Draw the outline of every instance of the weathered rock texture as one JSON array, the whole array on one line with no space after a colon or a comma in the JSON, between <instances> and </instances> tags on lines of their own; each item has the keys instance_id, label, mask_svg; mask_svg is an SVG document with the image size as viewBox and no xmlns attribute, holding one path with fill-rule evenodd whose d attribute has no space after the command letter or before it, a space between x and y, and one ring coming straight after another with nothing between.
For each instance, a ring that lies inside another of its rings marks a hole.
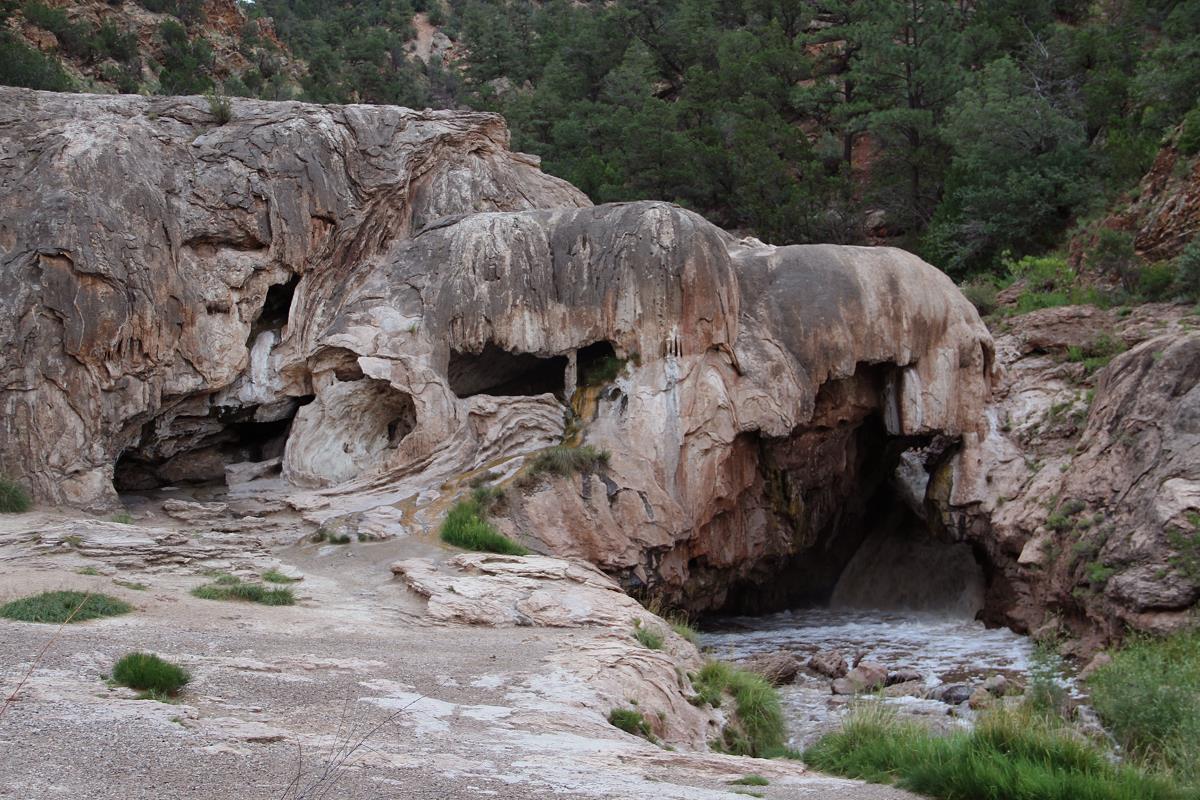
<instances>
[{"instance_id":1,"label":"weathered rock texture","mask_svg":"<svg viewBox=\"0 0 1200 800\"><path fill-rule=\"evenodd\" d=\"M1091 307L1055 308L1015 318L997 339L997 351L1005 372L989 415L989 433L980 451L986 482L974 485L974 503L964 490L956 502L949 502L950 485L958 485L948 466L936 472L928 498L947 528L985 548L995 569L992 583L994 620L1026 631L1079 637L1082 652L1127 628L1165 630L1186 623L1200 594L1200 337L1190 307L1161 304L1141 307L1125 318ZM1129 347L1090 376L1084 363L1070 360L1069 347L1111 349Z\"/></svg>"},{"instance_id":2,"label":"weathered rock texture","mask_svg":"<svg viewBox=\"0 0 1200 800\"><path fill-rule=\"evenodd\" d=\"M579 191L538 171L535 160L509 152L503 123L496 115L234 101L234 122L217 127L202 100L80 96L0 89L0 273L8 287L1 314L0 467L48 501L103 505L119 490L224 478L230 464L236 477L281 468L280 492L321 521L393 507L385 516L393 534L429 528L465 480L491 469L506 481L527 454L565 439L611 452L606 465L569 476L543 476L509 490L499 526L554 554L585 558L632 587L699 609L823 599L867 533L901 514L921 513L930 470L951 469L957 477L947 503L968 502L982 481L980 447L993 375L993 341L972 307L941 272L902 250L815 245L780 247L734 238L688 211L653 201L591 208ZM620 358L617 376L588 387L579 379ZM908 469L898 491L888 488L903 457Z\"/></svg>"}]
</instances>

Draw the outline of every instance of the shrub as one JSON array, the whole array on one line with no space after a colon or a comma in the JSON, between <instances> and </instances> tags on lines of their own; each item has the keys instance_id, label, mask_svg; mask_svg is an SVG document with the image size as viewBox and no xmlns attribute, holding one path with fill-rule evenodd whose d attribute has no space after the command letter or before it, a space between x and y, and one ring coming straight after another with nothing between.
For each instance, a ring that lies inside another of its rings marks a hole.
<instances>
[{"instance_id":1,"label":"shrub","mask_svg":"<svg viewBox=\"0 0 1200 800\"><path fill-rule=\"evenodd\" d=\"M108 595L65 590L46 592L12 601L0 606L0 617L27 622L50 623L79 622L127 613L133 610L132 606Z\"/></svg>"},{"instance_id":2,"label":"shrub","mask_svg":"<svg viewBox=\"0 0 1200 800\"><path fill-rule=\"evenodd\" d=\"M313 534L312 541L316 543L326 542L331 544L342 545L349 544L351 540L350 536L346 534L338 534L324 528L320 528Z\"/></svg>"},{"instance_id":3,"label":"shrub","mask_svg":"<svg viewBox=\"0 0 1200 800\"><path fill-rule=\"evenodd\" d=\"M153 654L141 652L132 652L119 659L112 669L112 680L117 684L146 692L150 696L175 696L191 678L186 670Z\"/></svg>"},{"instance_id":4,"label":"shrub","mask_svg":"<svg viewBox=\"0 0 1200 800\"><path fill-rule=\"evenodd\" d=\"M1132 640L1121 650L1112 654L1112 661L1096 670L1087 680L1093 706L1120 745L1131 755L1145 764L1170 770L1184 780L1200 781L1200 630L1193 629L1165 638L1138 637Z\"/></svg>"},{"instance_id":5,"label":"shrub","mask_svg":"<svg viewBox=\"0 0 1200 800\"><path fill-rule=\"evenodd\" d=\"M277 588L269 589L261 584L253 583L245 583L232 575L222 575L213 583L197 587L191 591L192 595L202 599L215 600L252 602L270 606L292 605L296 602L291 588Z\"/></svg>"},{"instance_id":6,"label":"shrub","mask_svg":"<svg viewBox=\"0 0 1200 800\"><path fill-rule=\"evenodd\" d=\"M735 709L734 717L723 730L719 748L732 754L766 757L781 751L785 744L786 730L778 692L763 677L723 662L709 661L692 679L700 701L719 707L726 693L733 698Z\"/></svg>"},{"instance_id":7,"label":"shrub","mask_svg":"<svg viewBox=\"0 0 1200 800\"><path fill-rule=\"evenodd\" d=\"M640 712L632 709L613 709L607 718L610 724L628 733L652 740L652 734L649 726Z\"/></svg>"},{"instance_id":8,"label":"shrub","mask_svg":"<svg viewBox=\"0 0 1200 800\"><path fill-rule=\"evenodd\" d=\"M1200 301L1200 236L1191 241L1174 260L1174 264L1176 272L1176 284L1180 292L1189 299L1195 301Z\"/></svg>"},{"instance_id":9,"label":"shrub","mask_svg":"<svg viewBox=\"0 0 1200 800\"><path fill-rule=\"evenodd\" d=\"M478 503L472 499L462 500L455 504L447 515L440 529L440 536L443 541L465 549L511 555L526 555L531 551L497 531L485 518L486 512Z\"/></svg>"},{"instance_id":10,"label":"shrub","mask_svg":"<svg viewBox=\"0 0 1200 800\"><path fill-rule=\"evenodd\" d=\"M231 99L222 92L211 90L206 95L206 97L210 111L216 124L220 126L229 123L233 117Z\"/></svg>"},{"instance_id":11,"label":"shrub","mask_svg":"<svg viewBox=\"0 0 1200 800\"><path fill-rule=\"evenodd\" d=\"M948 800L983 798L1000 800L1182 800L1187 794L1167 780L1150 777L1136 768L1113 765L1099 749L1067 730L1059 720L1025 711L995 710L979 718L974 729L937 736L914 722L900 721L879 702L853 713L840 731L824 736L803 754L806 764L816 769L876 783L895 783L914 792Z\"/></svg>"},{"instance_id":12,"label":"shrub","mask_svg":"<svg viewBox=\"0 0 1200 800\"><path fill-rule=\"evenodd\" d=\"M741 778L730 782L731 785L764 786L769 785L769 780L757 774L749 774Z\"/></svg>"},{"instance_id":13,"label":"shrub","mask_svg":"<svg viewBox=\"0 0 1200 800\"><path fill-rule=\"evenodd\" d=\"M641 624L641 620L636 620L634 630L634 638L645 647L652 650L661 650L664 643L664 636L660 631L654 628Z\"/></svg>"},{"instance_id":14,"label":"shrub","mask_svg":"<svg viewBox=\"0 0 1200 800\"><path fill-rule=\"evenodd\" d=\"M1127 292L1133 293L1138 289L1142 270L1141 261L1135 252L1133 237L1129 232L1103 228L1099 232L1095 246L1087 256L1088 267L1101 274L1116 278Z\"/></svg>"},{"instance_id":15,"label":"shrub","mask_svg":"<svg viewBox=\"0 0 1200 800\"><path fill-rule=\"evenodd\" d=\"M32 509L32 503L28 495L23 488L14 482L0 477L0 513L22 513Z\"/></svg>"},{"instance_id":16,"label":"shrub","mask_svg":"<svg viewBox=\"0 0 1200 800\"><path fill-rule=\"evenodd\" d=\"M5 85L52 91L70 91L73 87L73 82L56 60L27 45L21 38L7 30L0 29L0 84Z\"/></svg>"},{"instance_id":17,"label":"shrub","mask_svg":"<svg viewBox=\"0 0 1200 800\"><path fill-rule=\"evenodd\" d=\"M1125 351L1127 345L1121 340L1113 337L1106 333L1102 333L1088 344L1083 346L1070 346L1067 351L1066 360L1077 363L1083 363L1088 375L1107 365L1113 357Z\"/></svg>"},{"instance_id":18,"label":"shrub","mask_svg":"<svg viewBox=\"0 0 1200 800\"><path fill-rule=\"evenodd\" d=\"M582 371L580 378L580 385L589 387L600 386L612 382L620 373L627 362L613 355L606 355L586 365Z\"/></svg>"},{"instance_id":19,"label":"shrub","mask_svg":"<svg viewBox=\"0 0 1200 800\"><path fill-rule=\"evenodd\" d=\"M1143 268L1138 279L1138 295L1152 302L1169 298L1175 286L1176 276L1176 269L1171 263L1161 263L1148 265Z\"/></svg>"},{"instance_id":20,"label":"shrub","mask_svg":"<svg viewBox=\"0 0 1200 800\"><path fill-rule=\"evenodd\" d=\"M1200 106L1188 112L1183 119L1177 144L1178 148L1184 155L1191 156L1200 152Z\"/></svg>"},{"instance_id":21,"label":"shrub","mask_svg":"<svg viewBox=\"0 0 1200 800\"><path fill-rule=\"evenodd\" d=\"M985 277L965 284L960 287L962 293L975 307L980 315L985 317L996 311L998 307L998 288L993 281Z\"/></svg>"}]
</instances>

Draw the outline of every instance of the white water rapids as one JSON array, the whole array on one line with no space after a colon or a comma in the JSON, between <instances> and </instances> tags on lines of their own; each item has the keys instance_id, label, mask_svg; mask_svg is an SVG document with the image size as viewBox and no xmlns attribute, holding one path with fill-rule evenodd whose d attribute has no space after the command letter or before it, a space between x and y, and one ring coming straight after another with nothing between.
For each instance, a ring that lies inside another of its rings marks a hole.
<instances>
[{"instance_id":1,"label":"white water rapids","mask_svg":"<svg viewBox=\"0 0 1200 800\"><path fill-rule=\"evenodd\" d=\"M858 655L893 671L900 668L917 669L930 689L943 684L977 685L997 673L1026 683L1033 647L1031 640L1005 629L990 629L968 618L948 614L861 610L805 609L758 617L725 618L701 635L702 644L718 659L740 662L756 655L786 650L805 662L819 651L838 650L852 663ZM802 674L795 683L780 687L792 747L802 748L833 727L854 701L831 693L829 679ZM932 715L955 725L950 706L937 700L897 697L883 700L908 713Z\"/></svg>"}]
</instances>

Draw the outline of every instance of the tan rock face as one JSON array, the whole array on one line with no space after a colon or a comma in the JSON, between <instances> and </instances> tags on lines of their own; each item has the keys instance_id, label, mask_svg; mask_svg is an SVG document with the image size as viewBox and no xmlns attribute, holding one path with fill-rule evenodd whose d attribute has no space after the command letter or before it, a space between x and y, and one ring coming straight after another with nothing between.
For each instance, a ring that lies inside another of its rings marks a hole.
<instances>
[{"instance_id":1,"label":"tan rock face","mask_svg":"<svg viewBox=\"0 0 1200 800\"><path fill-rule=\"evenodd\" d=\"M103 505L117 490L224 477L230 464L235 477L280 467L287 500L319 522L349 515L407 533L430 529L469 477L492 471L504 482L529 454L565 439L610 452L606 466L511 488L496 524L542 550L587 560L633 588L697 609L823 598L873 523L872 499L890 480L903 452L915 453L904 495L918 513L931 470L949 464L957 471L954 501L978 480L994 361L992 341L973 308L942 273L902 250L817 245L780 247L734 238L686 210L654 201L591 207L577 190L536 170L536 160L509 152L503 123L496 115L234 101L234 122L215 127L202 100L83 96L0 90L0 126L10 158L0 163L0 241L6 285L0 337L11 344L0 356L0 466L47 501ZM616 359L616 377L588 387L581 378Z\"/></svg>"},{"instance_id":2,"label":"tan rock face","mask_svg":"<svg viewBox=\"0 0 1200 800\"><path fill-rule=\"evenodd\" d=\"M946 524L956 535L978 542L998 569L992 585L994 619L1024 630L1073 634L1099 645L1092 632L1115 637L1126 628L1164 630L1183 624L1200 595L1195 524L1200 505L1200 335L1194 331L1189 306L1143 306L1124 319L1089 307L1051 309L1012 319L1010 331L997 339L997 350L1005 372L990 413L991 428L979 451L985 480L969 485L947 470L934 481ZM1066 358L1068 346L1084 346L1103 337L1130 346L1092 376ZM958 505L946 501L953 482Z\"/></svg>"}]
</instances>

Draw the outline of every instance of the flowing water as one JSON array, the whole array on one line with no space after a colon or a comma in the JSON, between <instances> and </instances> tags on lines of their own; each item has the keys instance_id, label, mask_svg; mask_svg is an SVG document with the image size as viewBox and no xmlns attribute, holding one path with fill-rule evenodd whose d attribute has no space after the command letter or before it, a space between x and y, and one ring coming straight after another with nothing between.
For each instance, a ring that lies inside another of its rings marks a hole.
<instances>
[{"instance_id":1,"label":"flowing water","mask_svg":"<svg viewBox=\"0 0 1200 800\"><path fill-rule=\"evenodd\" d=\"M805 609L758 617L725 618L706 630L700 637L716 658L735 662L782 650L792 653L803 663L820 651L837 650L851 663L858 657L885 666L890 672L902 668L916 669L929 690L948 683L974 686L997 674L1026 683L1033 647L1031 640L1005 629L989 629L962 614L844 609ZM835 726L854 701L831 693L829 679L802 672L795 683L780 687L791 739L790 747L802 748ZM963 724L963 710L934 699L903 696L883 700L906 714L926 715L950 725Z\"/></svg>"}]
</instances>

